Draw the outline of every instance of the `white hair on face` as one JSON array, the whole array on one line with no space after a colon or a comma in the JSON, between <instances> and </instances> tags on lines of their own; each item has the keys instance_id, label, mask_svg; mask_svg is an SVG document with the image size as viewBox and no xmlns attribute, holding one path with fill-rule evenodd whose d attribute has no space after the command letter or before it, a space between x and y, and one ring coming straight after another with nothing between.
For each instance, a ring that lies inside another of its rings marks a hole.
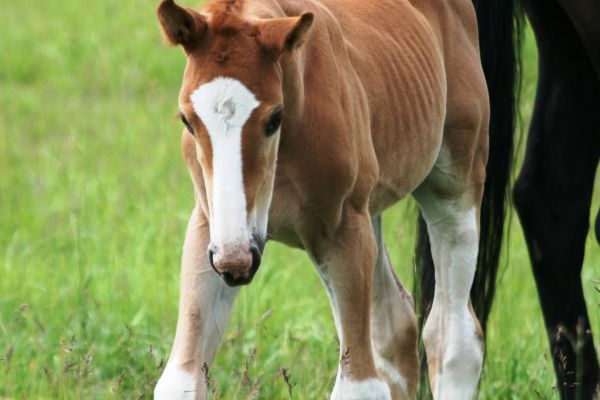
<instances>
[{"instance_id":1,"label":"white hair on face","mask_svg":"<svg viewBox=\"0 0 600 400\"><path fill-rule=\"evenodd\" d=\"M241 138L242 128L249 118L252 112L259 104L254 94L244 85L239 81L231 78L219 77L198 87L190 96L194 110L205 126L211 141L212 148L213 186L210 230L212 243L219 246L231 244L238 244L248 239L246 200L243 181L241 145Z\"/></svg>"}]
</instances>

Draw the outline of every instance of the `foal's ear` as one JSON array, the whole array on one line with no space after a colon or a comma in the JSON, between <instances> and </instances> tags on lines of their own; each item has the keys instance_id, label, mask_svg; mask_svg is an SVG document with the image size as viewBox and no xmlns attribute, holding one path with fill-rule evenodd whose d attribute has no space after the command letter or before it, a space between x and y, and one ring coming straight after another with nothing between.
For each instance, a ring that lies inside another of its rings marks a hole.
<instances>
[{"instance_id":1,"label":"foal's ear","mask_svg":"<svg viewBox=\"0 0 600 400\"><path fill-rule=\"evenodd\" d=\"M195 11L190 9L181 7L172 0L162 0L157 9L157 15L161 25L163 33L167 41L173 45L182 45L186 50L192 47L200 40L206 29L207 25L205 18Z\"/></svg>"},{"instance_id":2,"label":"foal's ear","mask_svg":"<svg viewBox=\"0 0 600 400\"><path fill-rule=\"evenodd\" d=\"M312 13L308 12L296 17L287 17L264 20L259 23L258 30L258 39L261 45L267 50L277 59L284 51L291 51L302 45L303 41L313 22L314 16Z\"/></svg>"}]
</instances>

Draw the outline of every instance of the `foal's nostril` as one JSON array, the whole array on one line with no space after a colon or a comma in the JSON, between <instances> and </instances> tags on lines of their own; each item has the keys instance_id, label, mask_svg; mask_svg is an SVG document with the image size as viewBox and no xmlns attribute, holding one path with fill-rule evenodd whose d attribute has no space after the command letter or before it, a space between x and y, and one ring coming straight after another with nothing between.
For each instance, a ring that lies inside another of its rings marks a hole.
<instances>
[{"instance_id":1,"label":"foal's nostril","mask_svg":"<svg viewBox=\"0 0 600 400\"><path fill-rule=\"evenodd\" d=\"M207 252L209 262L212 268L225 282L228 286L237 286L250 283L259 267L261 260L261 250L256 244L251 243L244 249L234 249L230 252L226 254L220 249L212 245L208 247Z\"/></svg>"},{"instance_id":2,"label":"foal's nostril","mask_svg":"<svg viewBox=\"0 0 600 400\"><path fill-rule=\"evenodd\" d=\"M233 286L235 286L236 279L234 278L232 274L228 272L225 272L221 275L222 277L228 285Z\"/></svg>"},{"instance_id":3,"label":"foal's nostril","mask_svg":"<svg viewBox=\"0 0 600 400\"><path fill-rule=\"evenodd\" d=\"M216 268L214 264L214 251L213 249L209 247L208 252L208 256L209 262L212 268L219 274L219 273Z\"/></svg>"},{"instance_id":4,"label":"foal's nostril","mask_svg":"<svg viewBox=\"0 0 600 400\"><path fill-rule=\"evenodd\" d=\"M260 264L261 260L261 255L259 250L257 246L251 245L250 250L251 248L252 258L252 264L251 269L252 273L256 272Z\"/></svg>"}]
</instances>

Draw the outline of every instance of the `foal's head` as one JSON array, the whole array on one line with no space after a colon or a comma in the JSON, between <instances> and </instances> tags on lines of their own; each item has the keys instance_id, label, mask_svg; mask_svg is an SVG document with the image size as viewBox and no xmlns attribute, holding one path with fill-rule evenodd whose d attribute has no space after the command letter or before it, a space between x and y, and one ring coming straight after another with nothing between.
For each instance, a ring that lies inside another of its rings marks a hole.
<instances>
[{"instance_id":1,"label":"foal's head","mask_svg":"<svg viewBox=\"0 0 600 400\"><path fill-rule=\"evenodd\" d=\"M312 13L296 17L261 19L245 16L241 0L217 0L202 13L179 6L172 1L163 0L157 11L165 37L172 45L181 45L187 57L187 63L179 96L180 118L195 139L198 160L202 168L207 198L211 241L208 251L209 262L229 286L250 283L259 265L267 228L267 221L273 188L281 123L286 115L283 96L281 58L298 47L312 23Z\"/></svg>"}]
</instances>

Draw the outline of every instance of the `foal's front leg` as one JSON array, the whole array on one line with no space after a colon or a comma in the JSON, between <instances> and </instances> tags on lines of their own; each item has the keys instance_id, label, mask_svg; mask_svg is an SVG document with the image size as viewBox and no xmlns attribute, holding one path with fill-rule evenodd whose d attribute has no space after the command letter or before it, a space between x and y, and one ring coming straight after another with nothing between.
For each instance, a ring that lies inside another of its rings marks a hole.
<instances>
[{"instance_id":1,"label":"foal's front leg","mask_svg":"<svg viewBox=\"0 0 600 400\"><path fill-rule=\"evenodd\" d=\"M210 240L208 222L200 209L196 208L192 213L188 225L182 259L179 312L175 339L168 363L155 389L154 396L155 400L187 400L198 399L202 400L207 399L206 374L213 361L229 318L231 308L239 289L226 286L220 277L210 267L207 256L207 248Z\"/></svg>"},{"instance_id":2,"label":"foal's front leg","mask_svg":"<svg viewBox=\"0 0 600 400\"><path fill-rule=\"evenodd\" d=\"M389 387L377 374L372 354L370 332L370 312L371 290L374 269L377 253L373 232L368 214L359 214L353 210L345 209L344 219L331 243L319 252L311 252L317 264L317 268L330 298L336 327L340 341L340 360L335 385L331 396L331 400L386 400L391 399Z\"/></svg>"}]
</instances>

